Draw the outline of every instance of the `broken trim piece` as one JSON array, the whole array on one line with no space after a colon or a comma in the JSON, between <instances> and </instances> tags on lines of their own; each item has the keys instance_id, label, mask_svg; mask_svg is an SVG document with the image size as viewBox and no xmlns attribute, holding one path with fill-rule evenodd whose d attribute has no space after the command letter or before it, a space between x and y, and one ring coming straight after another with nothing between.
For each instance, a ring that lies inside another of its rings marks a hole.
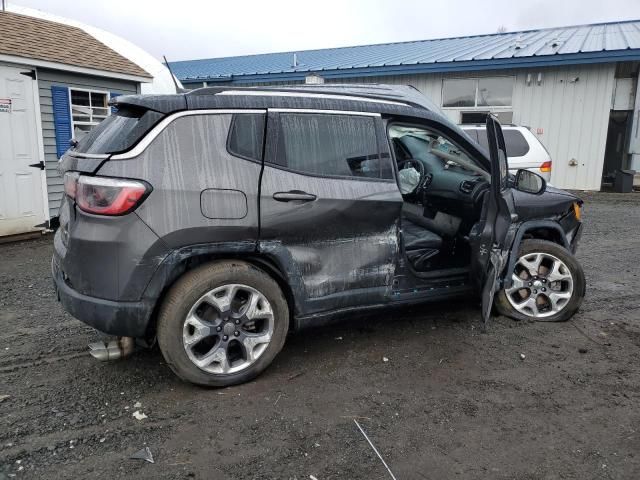
<instances>
[{"instance_id":1,"label":"broken trim piece","mask_svg":"<svg viewBox=\"0 0 640 480\"><path fill-rule=\"evenodd\" d=\"M395 105L404 106L410 106L406 103L394 101L347 95L298 92L275 91L255 90L257 91L243 90L229 90L215 94L218 95L236 95L243 96L296 97L319 99L346 100Z\"/></svg>"},{"instance_id":2,"label":"broken trim piece","mask_svg":"<svg viewBox=\"0 0 640 480\"><path fill-rule=\"evenodd\" d=\"M324 114L346 115L355 116L382 117L380 113L356 111L334 110L311 109L305 108L306 109L289 108L269 108L268 111L278 113L301 113Z\"/></svg>"}]
</instances>

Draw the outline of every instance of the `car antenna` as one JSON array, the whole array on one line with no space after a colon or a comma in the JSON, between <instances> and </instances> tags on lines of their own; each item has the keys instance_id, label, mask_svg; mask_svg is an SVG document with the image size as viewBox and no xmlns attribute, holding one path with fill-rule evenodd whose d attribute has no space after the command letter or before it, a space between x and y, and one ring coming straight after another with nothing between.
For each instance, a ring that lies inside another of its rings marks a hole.
<instances>
[{"instance_id":1,"label":"car antenna","mask_svg":"<svg viewBox=\"0 0 640 480\"><path fill-rule=\"evenodd\" d=\"M173 73L165 55L163 55L163 57L165 65L169 71L174 84L175 85L176 93L182 93L182 88L178 86L178 84L176 78Z\"/></svg>"}]
</instances>

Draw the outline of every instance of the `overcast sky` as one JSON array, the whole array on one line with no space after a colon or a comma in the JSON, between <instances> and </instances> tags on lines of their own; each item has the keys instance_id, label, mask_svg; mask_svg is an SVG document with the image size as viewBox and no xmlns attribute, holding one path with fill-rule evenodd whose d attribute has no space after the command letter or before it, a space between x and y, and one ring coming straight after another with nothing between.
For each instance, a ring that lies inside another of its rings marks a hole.
<instances>
[{"instance_id":1,"label":"overcast sky","mask_svg":"<svg viewBox=\"0 0 640 480\"><path fill-rule=\"evenodd\" d=\"M91 1L69 0L7 0L7 2L42 10L88 23L121 36L145 49L158 58L165 54L170 61L367 44L491 33L503 26L509 31L628 19L640 19L640 0L449 0L445 1L411 0L319 0L242 0L228 1L186 0L113 0Z\"/></svg>"}]
</instances>

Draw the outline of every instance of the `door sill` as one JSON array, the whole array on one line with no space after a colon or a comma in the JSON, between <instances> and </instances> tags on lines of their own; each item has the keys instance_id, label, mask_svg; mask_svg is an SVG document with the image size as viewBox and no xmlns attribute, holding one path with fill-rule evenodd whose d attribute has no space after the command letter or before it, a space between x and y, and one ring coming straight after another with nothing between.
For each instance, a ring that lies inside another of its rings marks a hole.
<instances>
[{"instance_id":1,"label":"door sill","mask_svg":"<svg viewBox=\"0 0 640 480\"><path fill-rule=\"evenodd\" d=\"M470 267L462 267L450 268L434 270L426 272L420 272L413 269L408 263L407 265L411 273L418 278L425 279L441 279L446 278L457 277L469 274L471 270Z\"/></svg>"}]
</instances>

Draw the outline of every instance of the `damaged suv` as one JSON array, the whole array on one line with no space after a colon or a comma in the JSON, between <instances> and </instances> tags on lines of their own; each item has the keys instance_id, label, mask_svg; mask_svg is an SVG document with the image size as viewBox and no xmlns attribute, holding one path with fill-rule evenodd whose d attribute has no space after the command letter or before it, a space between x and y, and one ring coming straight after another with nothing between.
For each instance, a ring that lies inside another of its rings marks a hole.
<instances>
[{"instance_id":1,"label":"damaged suv","mask_svg":"<svg viewBox=\"0 0 640 480\"><path fill-rule=\"evenodd\" d=\"M487 119L488 153L414 89L381 85L326 85L275 88L205 88L173 96L118 96L112 104L117 110L61 158L65 186L52 266L56 292L65 309L75 317L104 332L121 337L121 342L94 347L94 356L113 357L131 350L133 339L157 340L167 363L180 378L200 385L223 386L248 381L266 368L282 348L288 332L341 313L475 295L480 297L485 324L493 308L514 319L567 321L579 307L586 291L583 270L573 255L581 232L581 199L546 185L543 178L524 169L510 176L501 125L491 116Z\"/></svg>"}]
</instances>

